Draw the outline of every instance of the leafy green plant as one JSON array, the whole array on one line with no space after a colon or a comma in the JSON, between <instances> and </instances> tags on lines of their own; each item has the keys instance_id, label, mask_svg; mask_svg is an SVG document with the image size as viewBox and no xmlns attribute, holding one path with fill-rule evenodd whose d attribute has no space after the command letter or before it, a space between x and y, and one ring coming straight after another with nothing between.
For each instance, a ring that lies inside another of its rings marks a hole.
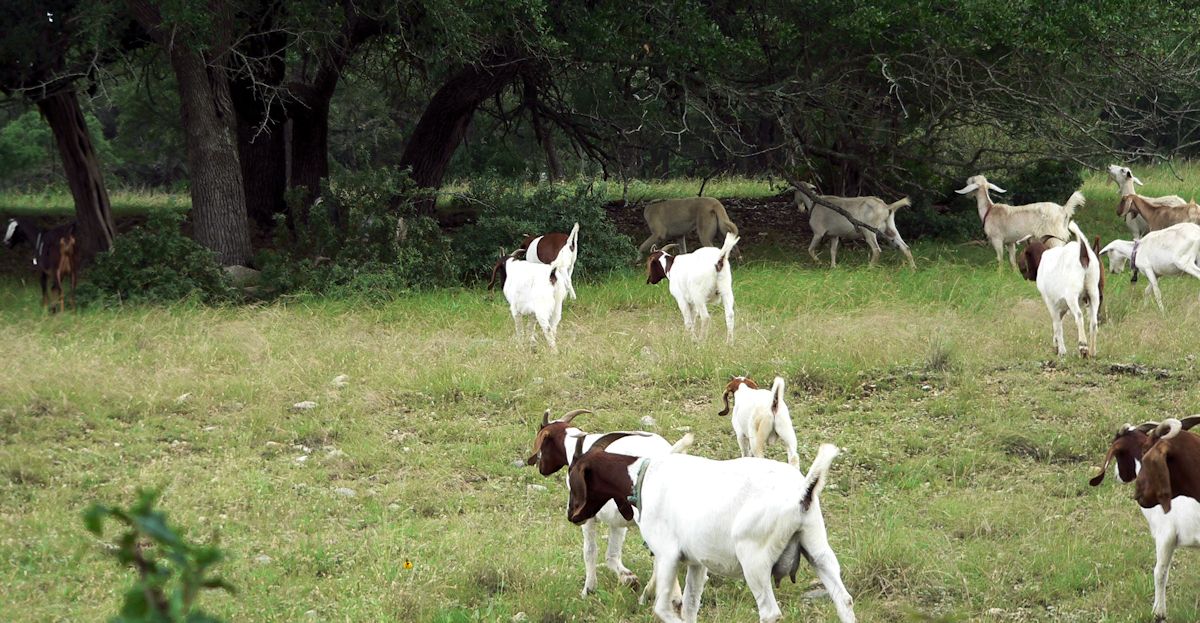
<instances>
[{"instance_id":1,"label":"leafy green plant","mask_svg":"<svg viewBox=\"0 0 1200 623\"><path fill-rule=\"evenodd\" d=\"M415 215L410 207L417 192L404 174L387 167L361 172L343 174L324 184L320 202L306 208L303 194L294 193L288 198L292 215L308 214L289 223L281 218L277 221L275 250L261 254L259 260L264 286L280 292L301 292L385 299L413 288L444 283L454 275L449 243L434 219Z\"/></svg>"},{"instance_id":2,"label":"leafy green plant","mask_svg":"<svg viewBox=\"0 0 1200 623\"><path fill-rule=\"evenodd\" d=\"M232 291L212 252L182 234L180 227L182 216L171 211L157 211L150 214L146 223L117 238L112 250L99 255L87 272L87 281L79 287L79 299L85 304L109 306L125 303L162 303L193 299L206 303L215 303L227 300L232 296Z\"/></svg>"},{"instance_id":3,"label":"leafy green plant","mask_svg":"<svg viewBox=\"0 0 1200 623\"><path fill-rule=\"evenodd\" d=\"M463 195L462 200L482 207L475 222L458 230L454 236L454 247L464 281L478 279L490 274L501 248L511 252L526 236L554 232L569 232L575 222L580 224L579 245L580 251L575 270L585 281L605 275L632 262L636 256L634 244L627 236L618 232L604 209L606 192L592 184L540 184L529 190L494 180L475 182Z\"/></svg>"},{"instance_id":4,"label":"leafy green plant","mask_svg":"<svg viewBox=\"0 0 1200 623\"><path fill-rule=\"evenodd\" d=\"M211 568L225 557L216 544L200 545L187 541L182 532L168 524L165 513L154 508L159 492L139 489L136 501L128 510L95 503L84 512L84 522L87 529L96 536L103 537L105 520L111 519L125 528L113 544L112 553L122 565L134 567L139 579L125 592L121 612L111 619L111 623L207 623L220 621L195 607L196 598L204 589L218 589L233 593L235 589L223 580L211 574Z\"/></svg>"}]
</instances>

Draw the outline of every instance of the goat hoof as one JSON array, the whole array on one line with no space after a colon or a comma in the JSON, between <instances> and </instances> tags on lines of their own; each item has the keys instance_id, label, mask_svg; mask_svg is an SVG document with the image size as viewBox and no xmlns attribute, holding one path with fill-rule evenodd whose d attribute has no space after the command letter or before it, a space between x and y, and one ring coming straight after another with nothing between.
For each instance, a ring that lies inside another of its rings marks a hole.
<instances>
[{"instance_id":1,"label":"goat hoof","mask_svg":"<svg viewBox=\"0 0 1200 623\"><path fill-rule=\"evenodd\" d=\"M634 590L640 590L640 583L636 575L631 572L627 573L623 573L619 575L619 584L628 586Z\"/></svg>"},{"instance_id":2,"label":"goat hoof","mask_svg":"<svg viewBox=\"0 0 1200 623\"><path fill-rule=\"evenodd\" d=\"M595 588L590 588L585 586L580 594L581 597L586 598L590 595L595 593Z\"/></svg>"}]
</instances>

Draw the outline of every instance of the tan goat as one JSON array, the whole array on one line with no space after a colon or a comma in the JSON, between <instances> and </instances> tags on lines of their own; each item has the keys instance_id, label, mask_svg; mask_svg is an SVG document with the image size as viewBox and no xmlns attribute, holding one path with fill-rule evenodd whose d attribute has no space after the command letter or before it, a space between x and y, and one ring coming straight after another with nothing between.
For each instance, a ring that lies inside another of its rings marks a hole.
<instances>
[{"instance_id":1,"label":"tan goat","mask_svg":"<svg viewBox=\"0 0 1200 623\"><path fill-rule=\"evenodd\" d=\"M687 234L694 231L702 247L715 246L714 240L724 240L726 234L738 235L738 227L730 220L722 203L716 199L707 197L659 200L649 203L644 210L644 218L651 234L639 247L639 258L645 256L651 248L665 242L677 239L684 253L687 253L685 238Z\"/></svg>"}]
</instances>

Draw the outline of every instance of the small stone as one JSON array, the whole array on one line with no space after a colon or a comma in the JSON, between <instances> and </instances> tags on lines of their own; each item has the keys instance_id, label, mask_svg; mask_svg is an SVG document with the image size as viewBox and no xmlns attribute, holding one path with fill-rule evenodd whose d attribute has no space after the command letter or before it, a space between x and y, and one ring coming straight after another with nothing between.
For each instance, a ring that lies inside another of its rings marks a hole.
<instances>
[{"instance_id":1,"label":"small stone","mask_svg":"<svg viewBox=\"0 0 1200 623\"><path fill-rule=\"evenodd\" d=\"M181 404L185 402L192 396L192 392L187 392L177 397L175 401L177 404Z\"/></svg>"},{"instance_id":2,"label":"small stone","mask_svg":"<svg viewBox=\"0 0 1200 623\"><path fill-rule=\"evenodd\" d=\"M356 492L352 489L344 487L340 487L335 489L334 488L334 493L340 496L347 497L356 497Z\"/></svg>"},{"instance_id":3,"label":"small stone","mask_svg":"<svg viewBox=\"0 0 1200 623\"><path fill-rule=\"evenodd\" d=\"M304 410L310 410L315 408L318 406L316 402L309 400L298 402L292 405L292 409L301 411Z\"/></svg>"},{"instance_id":4,"label":"small stone","mask_svg":"<svg viewBox=\"0 0 1200 623\"><path fill-rule=\"evenodd\" d=\"M521 468L525 466L525 461L524 461L520 459L516 459L511 462L511 466L518 468Z\"/></svg>"},{"instance_id":5,"label":"small stone","mask_svg":"<svg viewBox=\"0 0 1200 623\"><path fill-rule=\"evenodd\" d=\"M309 610L305 612L305 616L309 618L315 618L319 615L318 614L315 610Z\"/></svg>"},{"instance_id":6,"label":"small stone","mask_svg":"<svg viewBox=\"0 0 1200 623\"><path fill-rule=\"evenodd\" d=\"M511 619L511 623L518 623L528 621L528 617L524 611L515 614Z\"/></svg>"},{"instance_id":7,"label":"small stone","mask_svg":"<svg viewBox=\"0 0 1200 623\"><path fill-rule=\"evenodd\" d=\"M808 591L802 594L803 599L819 599L828 598L829 596L828 592L822 588L812 590Z\"/></svg>"},{"instance_id":8,"label":"small stone","mask_svg":"<svg viewBox=\"0 0 1200 623\"><path fill-rule=\"evenodd\" d=\"M387 506L388 511L397 511L401 509L400 505L396 503L392 503Z\"/></svg>"},{"instance_id":9,"label":"small stone","mask_svg":"<svg viewBox=\"0 0 1200 623\"><path fill-rule=\"evenodd\" d=\"M527 490L538 492L542 492L547 491L547 487L542 485L536 484L531 484L527 485Z\"/></svg>"},{"instance_id":10,"label":"small stone","mask_svg":"<svg viewBox=\"0 0 1200 623\"><path fill-rule=\"evenodd\" d=\"M652 428L657 426L657 422L653 417L649 415L644 415L640 420L641 424L643 428Z\"/></svg>"},{"instance_id":11,"label":"small stone","mask_svg":"<svg viewBox=\"0 0 1200 623\"><path fill-rule=\"evenodd\" d=\"M326 456L327 459L332 459L345 457L347 456L345 452L336 448L334 448L328 452Z\"/></svg>"},{"instance_id":12,"label":"small stone","mask_svg":"<svg viewBox=\"0 0 1200 623\"><path fill-rule=\"evenodd\" d=\"M927 384L923 384L920 388L924 391L930 391L932 388L932 386Z\"/></svg>"},{"instance_id":13,"label":"small stone","mask_svg":"<svg viewBox=\"0 0 1200 623\"><path fill-rule=\"evenodd\" d=\"M309 457L308 455L300 455L302 456L295 457L294 461L297 463L303 463L307 461Z\"/></svg>"},{"instance_id":14,"label":"small stone","mask_svg":"<svg viewBox=\"0 0 1200 623\"><path fill-rule=\"evenodd\" d=\"M988 609L987 614L990 616L994 616L998 617L1004 614L1004 610L1000 608L993 607L993 608Z\"/></svg>"},{"instance_id":15,"label":"small stone","mask_svg":"<svg viewBox=\"0 0 1200 623\"><path fill-rule=\"evenodd\" d=\"M272 562L272 558L265 554L261 554L255 557L254 561L259 564L267 564Z\"/></svg>"},{"instance_id":16,"label":"small stone","mask_svg":"<svg viewBox=\"0 0 1200 623\"><path fill-rule=\"evenodd\" d=\"M243 287L257 285L260 279L260 271L248 267L237 265L231 265L224 268L231 284L236 287Z\"/></svg>"},{"instance_id":17,"label":"small stone","mask_svg":"<svg viewBox=\"0 0 1200 623\"><path fill-rule=\"evenodd\" d=\"M337 388L341 388L348 385L348 375L343 374L337 376L332 380L331 385Z\"/></svg>"}]
</instances>

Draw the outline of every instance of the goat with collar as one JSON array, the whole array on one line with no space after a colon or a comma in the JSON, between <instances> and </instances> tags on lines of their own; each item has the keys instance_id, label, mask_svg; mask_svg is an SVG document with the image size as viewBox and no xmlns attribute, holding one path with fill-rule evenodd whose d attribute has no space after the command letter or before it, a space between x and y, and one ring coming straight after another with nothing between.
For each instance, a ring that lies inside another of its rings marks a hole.
<instances>
[{"instance_id":1,"label":"goat with collar","mask_svg":"<svg viewBox=\"0 0 1200 623\"><path fill-rule=\"evenodd\" d=\"M1137 241L1113 240L1099 252L1109 256L1111 271L1115 273L1123 270L1126 263L1131 264L1136 272L1146 275L1149 285L1147 294L1152 293L1160 311L1165 311L1157 279L1162 275L1186 274L1200 279L1200 225L1189 223L1180 223L1163 229L1152 231Z\"/></svg>"},{"instance_id":2,"label":"goat with collar","mask_svg":"<svg viewBox=\"0 0 1200 623\"><path fill-rule=\"evenodd\" d=\"M658 584L654 613L665 623L695 622L708 572L730 577L743 576L754 596L761 622L774 623L782 616L771 585L794 573L801 558L809 560L828 592L843 623L854 623L853 600L842 582L838 559L829 545L818 497L838 448L822 444L807 475L783 463L751 457L721 462L677 453L648 459L607 452L606 448L624 435L619 433L604 436L571 465L568 520L582 524L611 502L626 519L637 521L644 540L655 556L655 574ZM676 614L667 594L679 563L688 566L681 614Z\"/></svg>"},{"instance_id":3,"label":"goat with collar","mask_svg":"<svg viewBox=\"0 0 1200 623\"><path fill-rule=\"evenodd\" d=\"M723 304L727 329L727 342L732 343L734 332L734 300L732 288L732 270L728 259L739 238L733 234L727 234L722 248L704 247L693 252L674 256L667 251L676 245L669 245L652 253L647 262L647 284L656 284L665 278L670 280L669 290L676 301L683 316L685 326L694 339L706 337L709 318L707 306L710 301L719 298ZM699 319L699 333L695 327Z\"/></svg>"},{"instance_id":4,"label":"goat with collar","mask_svg":"<svg viewBox=\"0 0 1200 623\"><path fill-rule=\"evenodd\" d=\"M71 285L71 301L74 306L74 292L77 281L79 258L78 240L76 234L76 222L72 222L46 230L39 229L31 220L23 218L11 218L4 231L3 245L9 249L22 242L28 242L33 248L32 264L39 275L42 294L42 307L48 307L52 314L56 309L49 299L49 294L52 289L58 292L57 310L65 309L66 298L63 281L68 278ZM48 282L53 278L53 286Z\"/></svg>"},{"instance_id":5,"label":"goat with collar","mask_svg":"<svg viewBox=\"0 0 1200 623\"><path fill-rule=\"evenodd\" d=\"M1088 482L1096 487L1103 482L1109 464L1113 463L1115 476L1120 483L1136 482L1136 498L1155 542L1156 562L1153 575L1155 596L1152 609L1155 623L1165 621L1167 616L1166 590L1172 557L1177 547L1200 548L1200 503L1196 498L1195 481L1184 483L1179 469L1166 469L1167 445L1184 430L1200 423L1200 416L1194 415L1177 420L1169 418L1163 422L1147 422L1136 427L1129 424L1122 426L1113 438L1098 474ZM1198 457L1193 450L1183 461L1195 470ZM1191 446L1198 440L1192 438L1182 440Z\"/></svg>"}]
</instances>

